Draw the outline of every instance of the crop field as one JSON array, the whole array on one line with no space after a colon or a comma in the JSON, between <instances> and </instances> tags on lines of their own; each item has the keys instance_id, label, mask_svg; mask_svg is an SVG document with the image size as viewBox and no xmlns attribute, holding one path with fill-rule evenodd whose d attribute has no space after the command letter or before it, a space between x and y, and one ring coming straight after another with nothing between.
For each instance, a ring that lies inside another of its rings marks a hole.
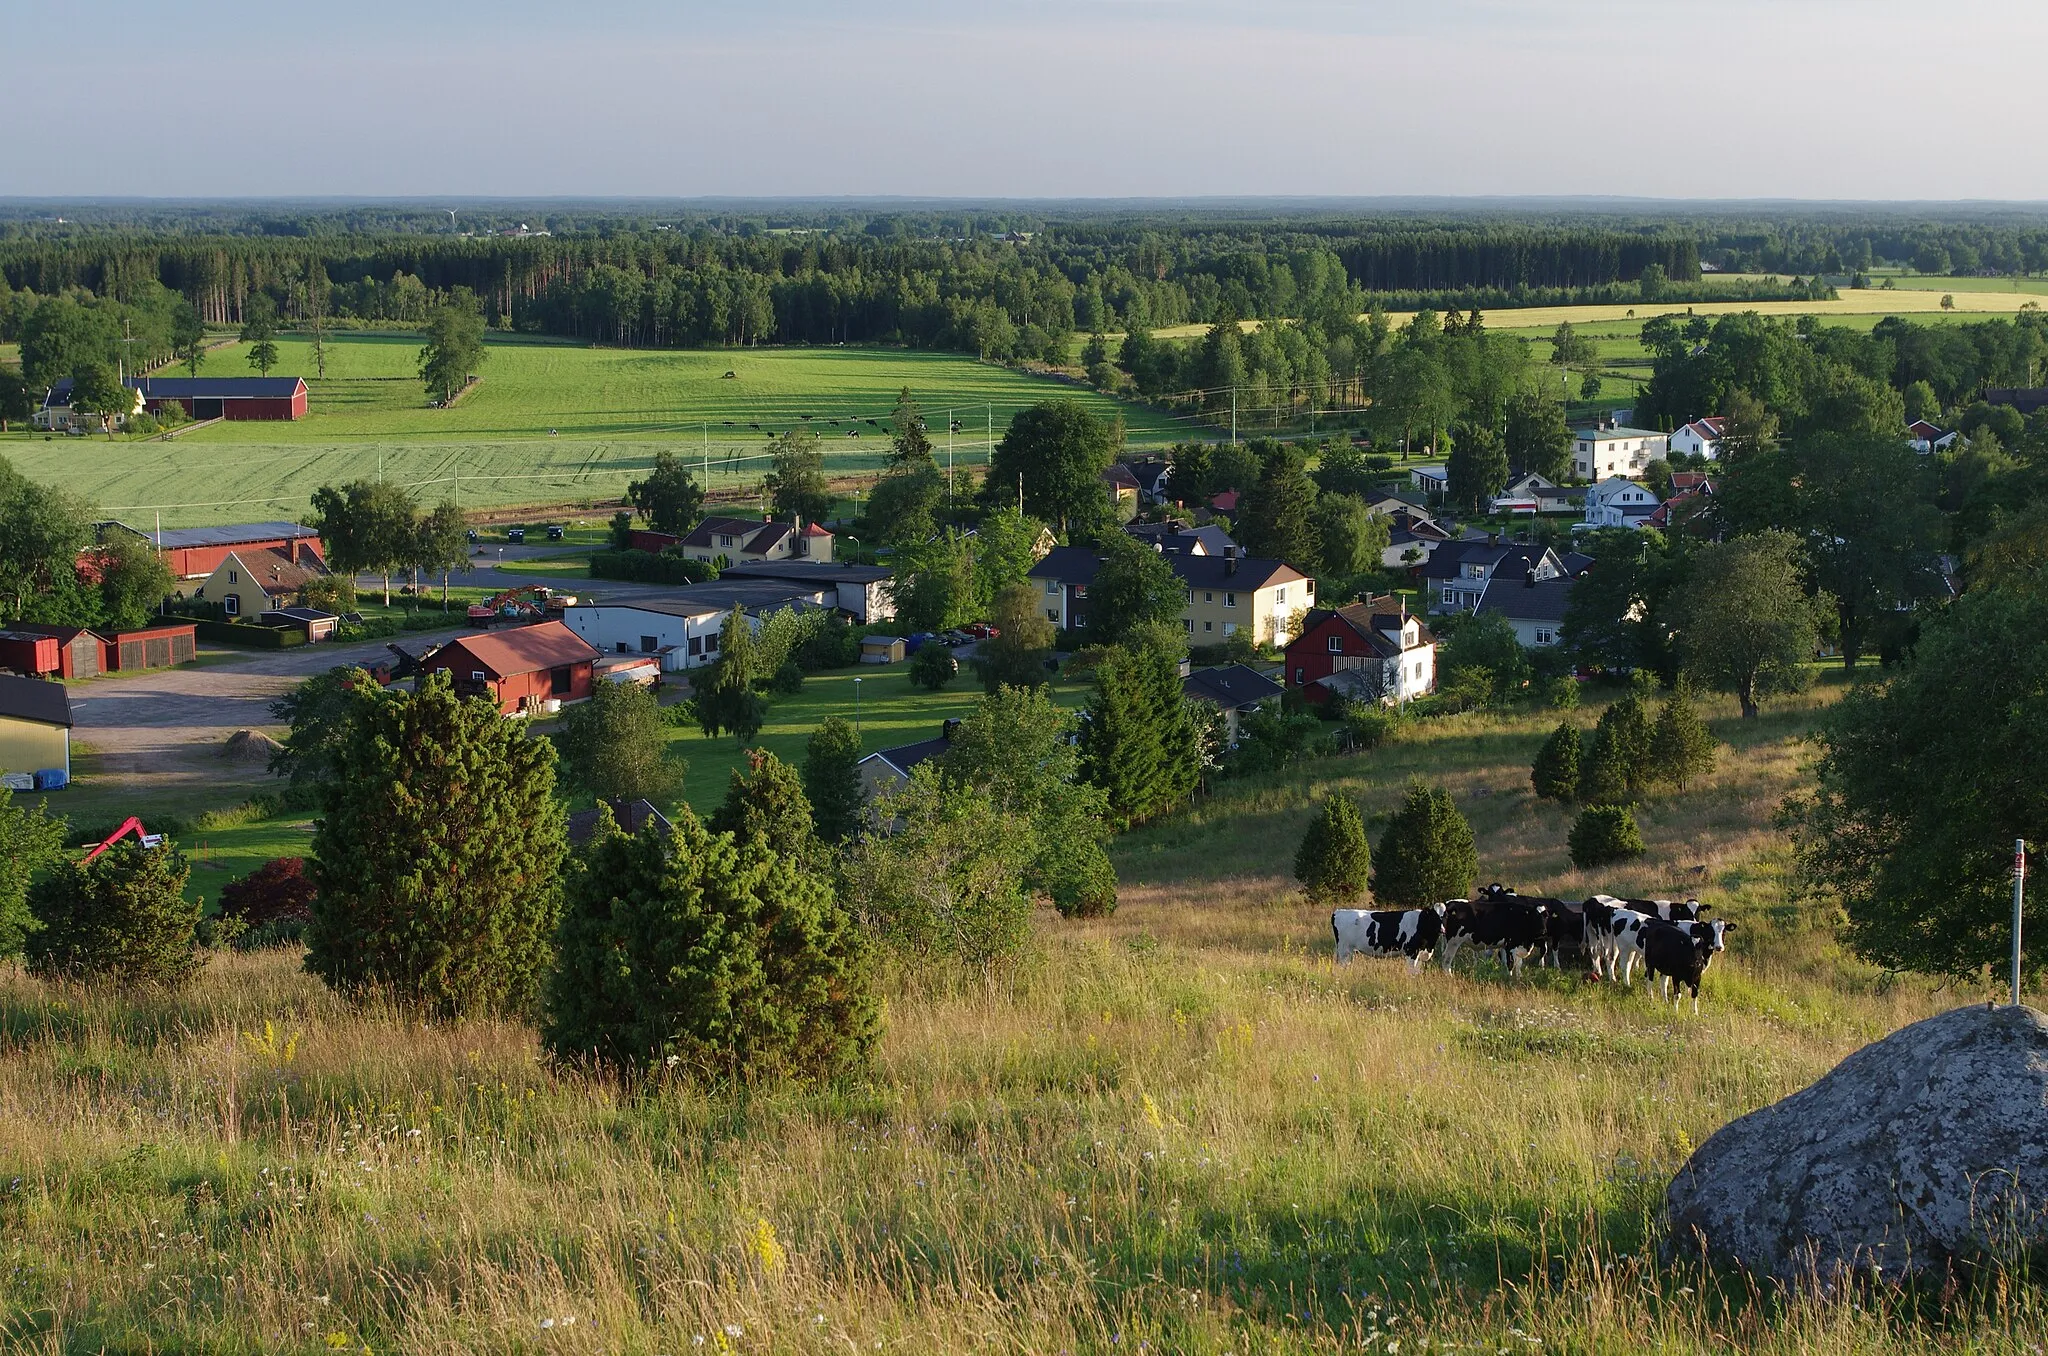
<instances>
[{"instance_id":1,"label":"crop field","mask_svg":"<svg viewBox=\"0 0 2048 1356\"><path fill-rule=\"evenodd\" d=\"M1189 814L1118 842L1122 905L1112 918L1077 923L1042 914L1026 961L985 975L887 969L885 1033L869 1075L825 1090L624 1087L546 1064L530 1027L511 1021L432 1026L377 1004L348 1008L305 975L292 951L217 956L188 993L121 995L0 975L0 1149L10 1174L0 1224L12 1271L0 1322L9 1349L31 1352L218 1350L306 1353L1474 1351L1909 1353L2028 1350L2048 1329L2039 1283L2002 1278L1917 1303L1861 1291L1780 1299L1686 1263L1657 1261L1662 1186L1695 1146L1729 1119L1805 1085L1863 1042L1979 993L1884 976L1842 953L1828 915L1795 898L1770 811L1805 776L1802 734L1837 682L1744 723L1718 703L1709 723L1729 744L1706 782L1646 806L1643 862L1593 878L1564 862L1565 813L1530 797L1526 764L1556 713L1458 717L1407 726L1377 751L1226 785ZM1331 963L1327 916L1294 891L1288 863L1315 799L1334 787L1356 794L1375 831L1415 773L1448 787L1476 831L1483 876L1559 894L1695 891L1741 926L1708 978L1700 1016L1553 970L1510 981L1489 963L1409 976L1398 962Z\"/></svg>"},{"instance_id":2,"label":"crop field","mask_svg":"<svg viewBox=\"0 0 2048 1356\"><path fill-rule=\"evenodd\" d=\"M887 455L887 416L906 385L923 406L943 464L950 445L956 467L980 467L1018 409L1054 396L1074 396L1106 415L1123 414L1132 445L1155 445L1184 436L1175 420L1073 385L949 354L884 349L622 350L515 341L493 342L479 383L447 410L431 409L416 375L418 336L341 334L330 340L326 380L308 377L310 413L301 422L223 422L164 441L57 440L23 434L0 437L0 451L30 477L61 484L116 514L144 516L161 511L166 527L300 514L318 485L382 473L431 501L450 496L466 507L580 503L615 497L665 449L697 462L715 489L753 488L768 470L764 446L771 434L806 426L821 434L831 475L874 473ZM242 345L211 351L203 374L247 375ZM282 338L282 373L314 371L307 342Z\"/></svg>"}]
</instances>

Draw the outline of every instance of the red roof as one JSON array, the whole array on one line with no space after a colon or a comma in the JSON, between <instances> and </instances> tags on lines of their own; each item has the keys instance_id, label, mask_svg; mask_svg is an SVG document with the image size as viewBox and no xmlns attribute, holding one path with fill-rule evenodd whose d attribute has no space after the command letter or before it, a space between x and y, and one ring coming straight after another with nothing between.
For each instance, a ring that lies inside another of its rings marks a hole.
<instances>
[{"instance_id":1,"label":"red roof","mask_svg":"<svg viewBox=\"0 0 2048 1356\"><path fill-rule=\"evenodd\" d=\"M1236 511L1239 500L1239 491L1231 490L1216 495L1211 501L1211 507L1221 512L1232 513Z\"/></svg>"},{"instance_id":2,"label":"red roof","mask_svg":"<svg viewBox=\"0 0 2048 1356\"><path fill-rule=\"evenodd\" d=\"M459 649L498 679L598 659L599 652L561 622L552 620L495 633L482 633L456 638L435 657L439 666L455 667L449 652Z\"/></svg>"},{"instance_id":3,"label":"red roof","mask_svg":"<svg viewBox=\"0 0 2048 1356\"><path fill-rule=\"evenodd\" d=\"M833 533L813 521L802 529L802 535L809 538L824 537L832 537Z\"/></svg>"}]
</instances>

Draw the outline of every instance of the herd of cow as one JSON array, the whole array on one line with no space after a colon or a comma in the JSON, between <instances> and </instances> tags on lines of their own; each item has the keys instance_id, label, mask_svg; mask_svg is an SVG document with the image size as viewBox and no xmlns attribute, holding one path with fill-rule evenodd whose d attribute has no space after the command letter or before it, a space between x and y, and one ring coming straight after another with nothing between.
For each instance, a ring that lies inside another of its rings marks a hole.
<instances>
[{"instance_id":1,"label":"herd of cow","mask_svg":"<svg viewBox=\"0 0 2048 1356\"><path fill-rule=\"evenodd\" d=\"M1426 908L1397 911L1338 909L1331 916L1338 963L1355 954L1407 957L1412 974L1438 948L1446 971L1465 944L1495 953L1519 977L1525 960L1536 955L1554 966L1588 960L1596 977L1631 985L1636 960L1643 960L1647 981L1660 980L1663 995L1676 1003L1688 987L1697 1014L1700 979L1736 924L1722 920L1700 920L1700 901L1621 899L1598 893L1582 902L1523 896L1498 883L1482 888L1472 899L1455 899Z\"/></svg>"}]
</instances>

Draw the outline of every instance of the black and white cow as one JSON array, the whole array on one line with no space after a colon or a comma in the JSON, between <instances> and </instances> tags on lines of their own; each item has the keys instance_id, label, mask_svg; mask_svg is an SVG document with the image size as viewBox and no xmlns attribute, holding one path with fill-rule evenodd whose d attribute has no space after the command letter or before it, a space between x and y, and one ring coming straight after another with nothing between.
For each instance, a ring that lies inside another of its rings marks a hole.
<instances>
[{"instance_id":1,"label":"black and white cow","mask_svg":"<svg viewBox=\"0 0 2048 1356\"><path fill-rule=\"evenodd\" d=\"M1545 915L1545 932L1541 947L1544 963L1556 968L1565 956L1575 956L1584 950L1584 930L1581 904L1550 897L1521 896L1516 890L1496 882L1481 888L1477 897L1485 901L1514 900L1541 908Z\"/></svg>"},{"instance_id":2,"label":"black and white cow","mask_svg":"<svg viewBox=\"0 0 2048 1356\"><path fill-rule=\"evenodd\" d=\"M1692 921L1699 919L1701 906L1698 898L1691 898L1683 901L1643 899L1629 899L1623 902L1631 910L1652 918L1673 922Z\"/></svg>"},{"instance_id":3,"label":"black and white cow","mask_svg":"<svg viewBox=\"0 0 2048 1356\"><path fill-rule=\"evenodd\" d=\"M1518 976L1527 957L1545 947L1548 928L1548 911L1542 901L1521 898L1500 887L1489 887L1500 892L1481 891L1474 899L1449 901L1443 905L1446 942L1443 959L1444 969L1449 970L1457 952L1468 941L1480 948L1494 951L1510 964L1511 974Z\"/></svg>"},{"instance_id":4,"label":"black and white cow","mask_svg":"<svg viewBox=\"0 0 2048 1356\"><path fill-rule=\"evenodd\" d=\"M1610 981L1618 978L1627 986L1632 984L1632 971L1642 928L1652 921L1648 916L1629 909L1621 899L1596 893L1583 904L1584 934L1595 975Z\"/></svg>"},{"instance_id":5,"label":"black and white cow","mask_svg":"<svg viewBox=\"0 0 2048 1356\"><path fill-rule=\"evenodd\" d=\"M1694 922L1690 924L1654 922L1644 930L1640 943L1647 977L1656 977L1661 984L1662 996L1670 998L1676 1007L1683 990L1690 989L1694 1011L1697 1015L1701 979L1715 955L1725 949L1725 932L1736 925L1723 920L1707 923Z\"/></svg>"},{"instance_id":6,"label":"black and white cow","mask_svg":"<svg viewBox=\"0 0 2048 1356\"><path fill-rule=\"evenodd\" d=\"M1378 911L1343 909L1333 911L1331 920L1337 963L1346 963L1354 953L1385 956L1402 955L1407 957L1411 974L1418 972L1424 957L1434 950L1443 934L1443 905L1432 908L1400 911Z\"/></svg>"},{"instance_id":7,"label":"black and white cow","mask_svg":"<svg viewBox=\"0 0 2048 1356\"><path fill-rule=\"evenodd\" d=\"M1709 922L1691 920L1674 922L1650 917L1631 910L1615 909L1610 911L1605 938L1607 978L1612 980L1618 967L1625 987L1632 985L1632 973L1636 960L1644 955L1645 938L1655 929L1664 928L1676 931L1690 940L1701 943L1715 953L1725 949L1724 931L1732 925L1720 920ZM1596 955L1596 973L1600 961Z\"/></svg>"}]
</instances>

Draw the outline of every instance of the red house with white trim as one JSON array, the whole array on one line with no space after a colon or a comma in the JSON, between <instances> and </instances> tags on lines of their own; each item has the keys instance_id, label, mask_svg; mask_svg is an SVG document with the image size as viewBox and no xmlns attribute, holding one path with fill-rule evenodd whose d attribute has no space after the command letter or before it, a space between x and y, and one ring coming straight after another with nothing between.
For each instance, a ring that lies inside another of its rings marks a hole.
<instances>
[{"instance_id":1,"label":"red house with white trim","mask_svg":"<svg viewBox=\"0 0 2048 1356\"><path fill-rule=\"evenodd\" d=\"M488 697L505 716L546 713L551 702L557 705L584 700L591 696L598 651L563 623L551 620L498 632L459 636L421 661L420 673L448 670L458 695Z\"/></svg>"}]
</instances>

